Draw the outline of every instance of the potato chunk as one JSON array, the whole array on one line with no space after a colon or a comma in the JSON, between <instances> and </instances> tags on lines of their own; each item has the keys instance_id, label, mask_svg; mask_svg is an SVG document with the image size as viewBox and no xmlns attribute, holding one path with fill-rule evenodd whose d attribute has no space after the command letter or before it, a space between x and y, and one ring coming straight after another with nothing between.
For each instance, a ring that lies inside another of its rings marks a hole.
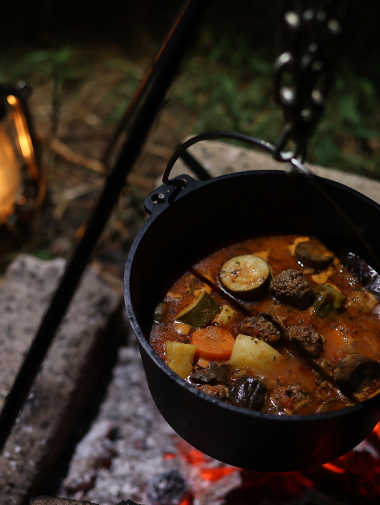
<instances>
[{"instance_id":1,"label":"potato chunk","mask_svg":"<svg viewBox=\"0 0 380 505\"><path fill-rule=\"evenodd\" d=\"M226 325L234 320L237 314L237 313L233 308L228 305L223 305L221 311L215 317L213 321L215 323L219 325L220 326L226 326Z\"/></svg>"},{"instance_id":2,"label":"potato chunk","mask_svg":"<svg viewBox=\"0 0 380 505\"><path fill-rule=\"evenodd\" d=\"M193 368L194 359L197 346L193 345L176 342L171 342L167 341L165 344L167 361L167 365L176 373L181 377L185 378L192 372Z\"/></svg>"},{"instance_id":3,"label":"potato chunk","mask_svg":"<svg viewBox=\"0 0 380 505\"><path fill-rule=\"evenodd\" d=\"M256 369L262 371L271 371L284 362L284 359L278 351L263 341L253 337L241 334L239 334L236 339L230 359L230 365L239 369L247 367Z\"/></svg>"}]
</instances>

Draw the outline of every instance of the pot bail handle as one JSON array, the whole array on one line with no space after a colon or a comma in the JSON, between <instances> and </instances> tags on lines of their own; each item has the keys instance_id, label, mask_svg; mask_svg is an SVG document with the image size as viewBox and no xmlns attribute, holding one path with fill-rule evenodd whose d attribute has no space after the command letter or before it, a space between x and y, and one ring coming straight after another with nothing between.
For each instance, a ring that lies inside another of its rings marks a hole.
<instances>
[{"instance_id":1,"label":"pot bail handle","mask_svg":"<svg viewBox=\"0 0 380 505\"><path fill-rule=\"evenodd\" d=\"M221 131L219 132L211 132L198 135L191 138L179 146L170 158L162 176L162 182L166 185L173 185L180 190L184 188L186 184L185 181L177 179L169 179L172 168L180 156L191 146L201 141L208 140L226 139L239 141L250 145L263 148L273 154L276 148L270 143L241 133L225 131Z\"/></svg>"},{"instance_id":2,"label":"pot bail handle","mask_svg":"<svg viewBox=\"0 0 380 505\"><path fill-rule=\"evenodd\" d=\"M171 171L175 163L184 151L193 145L201 141L222 139L233 140L245 143L255 147L259 147L269 152L275 157L277 149L274 145L266 141L240 133L227 131L219 131L200 134L191 138L179 146L171 157L162 175L162 181L164 185L174 186L175 189L170 196L169 204L174 202L177 195L186 185L186 180L179 178L169 179ZM316 177L309 168L302 163L295 157L289 159L287 164L289 176L296 176L297 172L305 175L305 179L329 202L348 224L356 236L372 258L376 270L380 273L380 260L371 245L362 232L349 215L322 187L318 182Z\"/></svg>"}]
</instances>

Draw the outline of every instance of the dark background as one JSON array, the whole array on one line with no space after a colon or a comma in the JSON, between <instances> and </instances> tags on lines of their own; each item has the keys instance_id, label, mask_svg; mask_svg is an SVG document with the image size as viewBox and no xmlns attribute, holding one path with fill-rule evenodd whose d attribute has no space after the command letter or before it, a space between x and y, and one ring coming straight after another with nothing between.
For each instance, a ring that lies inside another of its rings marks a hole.
<instances>
[{"instance_id":1,"label":"dark background","mask_svg":"<svg viewBox=\"0 0 380 505\"><path fill-rule=\"evenodd\" d=\"M188 86L176 100L199 116L194 128L198 131L211 130L221 123L221 118L214 110L222 103L222 126L276 140L281 127L280 119L271 103L271 65L275 56L274 50L276 2L239 0L235 2L219 0L213 2L203 23L198 40L183 67L198 75L198 82ZM181 3L174 0L155 1L151 0L107 1L59 0L39 0L31 2L8 3L1 8L3 21L0 39L3 61L7 61L6 77L12 79L12 64L17 65L20 58L29 52L43 49L57 52L64 47L92 51L93 62L96 63L96 48L113 50L134 61L144 60L143 66L152 58ZM378 173L380 127L379 111L380 67L379 63L380 43L378 28L380 17L380 3L375 0L365 0L360 2L342 2L347 6L342 55L338 70L335 90L331 97L325 119L311 145L309 158L311 162L377 177ZM260 80L261 92L253 92L249 83ZM262 114L268 114L268 124L263 125ZM195 96L200 90L204 95L201 100ZM114 121L121 115L121 110L112 117ZM210 76L219 72L215 83ZM25 68L26 79L31 69ZM273 127L273 113L277 119ZM199 62L195 69L193 59Z\"/></svg>"},{"instance_id":2,"label":"dark background","mask_svg":"<svg viewBox=\"0 0 380 505\"><path fill-rule=\"evenodd\" d=\"M66 158L52 149L49 139L56 138L73 152L100 160L114 129L129 103L182 3L178 0L87 1L83 0L24 0L17 3L3 3L0 36L0 82L16 83L25 79L33 91L30 97L30 108L42 149L42 164L49 197L43 211L34 222L31 239L23 244L23 249L40 257L68 256L81 234L104 181L104 175L93 172L89 167ZM194 41L168 94L147 145L134 170L139 179L125 188L118 207L105 233L98 257L121 276L130 244L146 217L142 206L145 196L152 190L176 146L188 135L215 130L235 130L274 142L279 138L284 122L282 113L273 101L272 68L276 56L275 41L278 30L276 2L260 0L213 0L199 31L194 28ZM380 5L379 0L363 0L359 2L342 2L346 7L341 56L337 68L334 88L330 94L325 113L309 146L307 162L380 179L380 39L379 35Z\"/></svg>"}]
</instances>

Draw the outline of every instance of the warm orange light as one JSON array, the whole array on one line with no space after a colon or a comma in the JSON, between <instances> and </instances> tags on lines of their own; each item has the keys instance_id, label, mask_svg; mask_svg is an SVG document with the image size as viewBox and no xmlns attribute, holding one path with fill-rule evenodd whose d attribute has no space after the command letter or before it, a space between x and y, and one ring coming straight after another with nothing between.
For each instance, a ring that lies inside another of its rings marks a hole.
<instances>
[{"instance_id":1,"label":"warm orange light","mask_svg":"<svg viewBox=\"0 0 380 505\"><path fill-rule=\"evenodd\" d=\"M375 434L380 440L380 421L375 427L372 433Z\"/></svg>"},{"instance_id":2,"label":"warm orange light","mask_svg":"<svg viewBox=\"0 0 380 505\"><path fill-rule=\"evenodd\" d=\"M181 505L192 505L193 501L191 497L188 495L186 496L185 497L180 504Z\"/></svg>"},{"instance_id":3,"label":"warm orange light","mask_svg":"<svg viewBox=\"0 0 380 505\"><path fill-rule=\"evenodd\" d=\"M21 206L22 205L24 205L26 200L24 196L21 195L16 198L16 203Z\"/></svg>"},{"instance_id":4,"label":"warm orange light","mask_svg":"<svg viewBox=\"0 0 380 505\"><path fill-rule=\"evenodd\" d=\"M9 135L7 131L3 125L0 125L0 224L4 223L7 219L9 215L13 213L14 209L14 204L20 186L21 180L19 165L17 158L13 149Z\"/></svg>"},{"instance_id":5,"label":"warm orange light","mask_svg":"<svg viewBox=\"0 0 380 505\"><path fill-rule=\"evenodd\" d=\"M38 181L39 174L37 162L28 129L25 117L19 99L13 95L9 95L7 98L7 102L11 105L11 114L14 122L17 140L30 176L34 181Z\"/></svg>"},{"instance_id":6,"label":"warm orange light","mask_svg":"<svg viewBox=\"0 0 380 505\"><path fill-rule=\"evenodd\" d=\"M175 459L176 455L175 457L175 454L171 453L165 453L164 455L164 459L169 460Z\"/></svg>"},{"instance_id":7,"label":"warm orange light","mask_svg":"<svg viewBox=\"0 0 380 505\"><path fill-rule=\"evenodd\" d=\"M220 480L222 478L236 471L236 468L228 467L218 467L214 468L210 468L200 469L200 474L202 478L207 480L214 481Z\"/></svg>"}]
</instances>

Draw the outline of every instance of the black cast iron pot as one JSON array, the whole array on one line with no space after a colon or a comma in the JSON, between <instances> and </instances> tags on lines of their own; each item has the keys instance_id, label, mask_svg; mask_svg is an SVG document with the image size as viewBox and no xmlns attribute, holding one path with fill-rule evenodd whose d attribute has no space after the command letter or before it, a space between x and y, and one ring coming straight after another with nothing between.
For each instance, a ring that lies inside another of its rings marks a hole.
<instances>
[{"instance_id":1,"label":"black cast iron pot","mask_svg":"<svg viewBox=\"0 0 380 505\"><path fill-rule=\"evenodd\" d=\"M147 197L145 204L151 216L132 246L125 270L125 299L129 318L137 337L151 394L161 413L178 434L196 448L217 459L238 467L263 471L294 471L328 462L351 450L369 434L380 418L380 395L364 403L336 412L303 416L276 416L236 407L211 398L188 384L178 376L155 354L148 341L154 309L163 298L171 283L192 264L217 248L260 233L284 232L315 235L319 238L344 244L369 261L367 251L361 250L353 230L327 199L301 174L291 177L282 171L258 171L227 175L204 182L198 182L187 176L180 177L186 180L186 187L169 203L174 187L165 184ZM316 177L320 187L348 212L363 231L378 256L380 252L380 206L359 193L343 185Z\"/></svg>"}]
</instances>

